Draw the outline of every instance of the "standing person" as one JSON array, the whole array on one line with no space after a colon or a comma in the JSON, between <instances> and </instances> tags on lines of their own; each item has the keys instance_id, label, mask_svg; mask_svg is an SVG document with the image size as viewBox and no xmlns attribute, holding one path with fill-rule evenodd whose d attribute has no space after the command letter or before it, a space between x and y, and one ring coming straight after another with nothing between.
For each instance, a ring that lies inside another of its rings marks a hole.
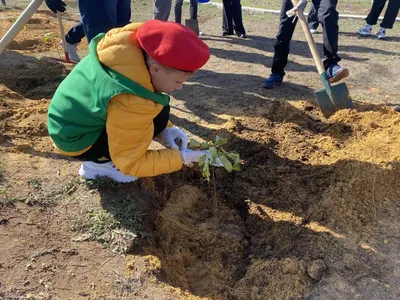
<instances>
[{"instance_id":1,"label":"standing person","mask_svg":"<svg viewBox=\"0 0 400 300\"><path fill-rule=\"evenodd\" d=\"M81 21L66 34L66 50L71 58L72 60L79 61L80 59L78 53L77 55L76 46L85 35L89 43L94 37L100 33L104 33L114 28L126 26L130 22L131 14L131 0L78 0L78 4L81 18ZM47 6L55 13L58 11L63 12L66 10L66 4L61 0L45 0Z\"/></svg>"},{"instance_id":2,"label":"standing person","mask_svg":"<svg viewBox=\"0 0 400 300\"><path fill-rule=\"evenodd\" d=\"M314 34L317 32L317 29L319 25L318 16L318 12L313 3L311 3L307 21L308 21L308 26L310 30L311 33Z\"/></svg>"},{"instance_id":3,"label":"standing person","mask_svg":"<svg viewBox=\"0 0 400 300\"><path fill-rule=\"evenodd\" d=\"M247 38L245 29L243 25L242 16L242 8L240 0L223 0L223 17L222 36L233 35L235 32L238 37Z\"/></svg>"},{"instance_id":4,"label":"standing person","mask_svg":"<svg viewBox=\"0 0 400 300\"><path fill-rule=\"evenodd\" d=\"M169 15L170 15L171 7L172 0L154 0L153 13L153 19L156 20L168 21Z\"/></svg>"},{"instance_id":5,"label":"standing person","mask_svg":"<svg viewBox=\"0 0 400 300\"><path fill-rule=\"evenodd\" d=\"M379 39L386 39L386 29L392 29L400 8L400 0L389 0L387 8L382 22L380 25L380 29L375 36ZM358 30L357 33L362 36L367 36L371 35L372 30L372 26L377 24L378 19L387 1L385 0L374 0L370 11L366 19L367 24Z\"/></svg>"},{"instance_id":6,"label":"standing person","mask_svg":"<svg viewBox=\"0 0 400 300\"><path fill-rule=\"evenodd\" d=\"M337 0L312 0L313 4L318 12L318 17L323 29L323 36L324 66L330 82L336 82L348 76L349 72L347 68L343 68L337 63L342 59L337 55L338 47L338 34L339 30L338 23L338 13L336 9ZM290 50L290 44L297 21L297 17L288 17L286 12L293 8L292 0L283 0L281 9L279 29L277 35L277 40L274 47L274 56L271 71L271 75L264 82L264 88L273 88L281 84L285 75L284 68L286 67ZM308 0L301 0L299 4L305 6Z\"/></svg>"},{"instance_id":7,"label":"standing person","mask_svg":"<svg viewBox=\"0 0 400 300\"><path fill-rule=\"evenodd\" d=\"M175 0L174 8L175 22L181 24L182 18L182 10L183 0ZM197 20L198 8L198 4L196 0L190 0L190 19L193 20Z\"/></svg>"},{"instance_id":8,"label":"standing person","mask_svg":"<svg viewBox=\"0 0 400 300\"><path fill-rule=\"evenodd\" d=\"M192 151L187 149L188 137L184 131L172 125L170 121L170 97L166 94L182 88L184 83L209 60L210 54L208 46L196 36L192 30L185 26L172 22L152 20L143 23L132 23L124 27L111 30L106 34L100 34L93 39L89 46L90 54L75 66L73 70L59 85L49 106L48 115L48 127L49 135L58 151L65 155L84 161L79 171L80 175L91 180L99 176L106 176L118 182L133 182L139 177L149 177L173 172L181 169L184 163L198 162L207 152L203 151ZM168 149L154 150L148 149L155 137L160 137L169 145Z\"/></svg>"}]
</instances>

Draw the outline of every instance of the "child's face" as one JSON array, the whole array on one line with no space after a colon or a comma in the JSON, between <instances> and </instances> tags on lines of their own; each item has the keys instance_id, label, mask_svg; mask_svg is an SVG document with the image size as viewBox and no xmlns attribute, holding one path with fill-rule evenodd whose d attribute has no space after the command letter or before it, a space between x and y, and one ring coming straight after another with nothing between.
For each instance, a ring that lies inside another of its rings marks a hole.
<instances>
[{"instance_id":1,"label":"child's face","mask_svg":"<svg viewBox=\"0 0 400 300\"><path fill-rule=\"evenodd\" d=\"M187 81L194 73L185 72L168 68L157 63L150 65L149 70L151 77L152 84L156 92L160 93L164 92L165 93L170 93L183 88L183 83Z\"/></svg>"}]
</instances>

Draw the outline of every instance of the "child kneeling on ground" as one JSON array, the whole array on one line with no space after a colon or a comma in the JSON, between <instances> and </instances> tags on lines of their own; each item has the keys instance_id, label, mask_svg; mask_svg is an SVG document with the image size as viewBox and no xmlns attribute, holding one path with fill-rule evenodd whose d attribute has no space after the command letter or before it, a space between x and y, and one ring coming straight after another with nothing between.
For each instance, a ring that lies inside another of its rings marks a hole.
<instances>
[{"instance_id":1,"label":"child kneeling on ground","mask_svg":"<svg viewBox=\"0 0 400 300\"><path fill-rule=\"evenodd\" d=\"M114 29L105 34L101 34L92 40L89 47L90 54L79 63L59 86L50 104L48 114L48 126L49 134L58 151L66 155L85 161L79 171L80 175L92 180L97 176L106 176L118 182L131 182L140 177L149 177L181 170L183 163L197 162L205 151L191 151L187 149L188 137L182 130L173 126L169 121L169 96L162 93L169 93L182 88L183 83L187 80L208 61L210 54L208 46L195 35L191 29L176 23L152 20L144 23L133 23L121 28ZM148 149L152 141L157 135L170 145L170 149L154 150Z\"/></svg>"}]
</instances>

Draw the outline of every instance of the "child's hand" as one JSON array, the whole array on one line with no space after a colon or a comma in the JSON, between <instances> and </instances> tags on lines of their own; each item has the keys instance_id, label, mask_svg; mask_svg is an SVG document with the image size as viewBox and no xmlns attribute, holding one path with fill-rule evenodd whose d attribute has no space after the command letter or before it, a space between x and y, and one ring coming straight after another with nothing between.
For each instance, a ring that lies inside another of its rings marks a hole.
<instances>
[{"instance_id":1,"label":"child's hand","mask_svg":"<svg viewBox=\"0 0 400 300\"><path fill-rule=\"evenodd\" d=\"M202 156L207 154L207 151L201 150L194 150L186 149L181 151L182 158L184 162L185 163L190 164L188 163L198 162Z\"/></svg>"},{"instance_id":2,"label":"child's hand","mask_svg":"<svg viewBox=\"0 0 400 300\"><path fill-rule=\"evenodd\" d=\"M181 151L186 149L188 145L188 138L186 134L180 129L176 127L169 127L171 128L167 128L161 133L161 137L169 144L172 149L177 149L181 150Z\"/></svg>"}]
</instances>

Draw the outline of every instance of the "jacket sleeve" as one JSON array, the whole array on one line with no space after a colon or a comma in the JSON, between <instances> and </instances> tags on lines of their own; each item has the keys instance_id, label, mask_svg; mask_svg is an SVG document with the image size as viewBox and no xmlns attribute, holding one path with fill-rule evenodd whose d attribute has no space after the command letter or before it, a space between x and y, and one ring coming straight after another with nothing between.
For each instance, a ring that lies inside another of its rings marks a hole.
<instances>
[{"instance_id":1,"label":"jacket sleeve","mask_svg":"<svg viewBox=\"0 0 400 300\"><path fill-rule=\"evenodd\" d=\"M153 138L154 129L153 122L154 117L161 111L162 107L161 105L150 100L145 99L132 95L122 94L114 97L109 103L107 110L107 118L106 127L108 138L109 149L112 161L123 174L128 174L137 177L149 177L176 171L182 168L182 160L180 152L176 149L148 150Z\"/></svg>"}]
</instances>

